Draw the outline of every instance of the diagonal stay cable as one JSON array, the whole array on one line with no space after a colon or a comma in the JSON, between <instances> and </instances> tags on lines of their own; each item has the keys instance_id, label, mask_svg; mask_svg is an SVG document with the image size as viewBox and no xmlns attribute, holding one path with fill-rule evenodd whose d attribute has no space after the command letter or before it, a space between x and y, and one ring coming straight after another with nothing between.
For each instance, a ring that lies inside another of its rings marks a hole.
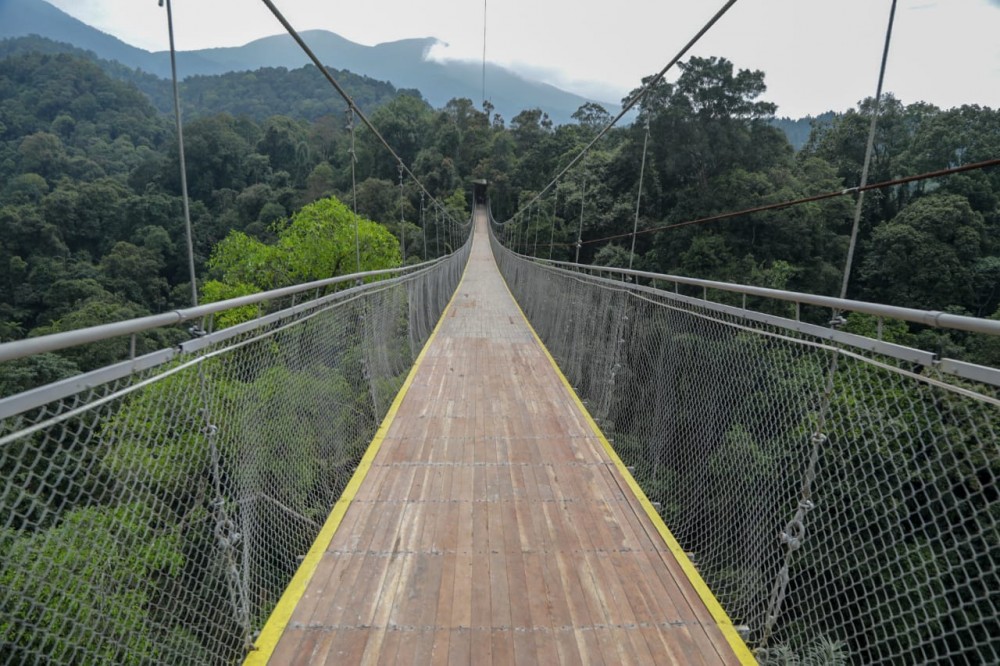
<instances>
[{"instance_id":1,"label":"diagonal stay cable","mask_svg":"<svg viewBox=\"0 0 1000 666\"><path fill-rule=\"evenodd\" d=\"M407 166L402 159L344 89L330 73L313 51L275 5L272 0L262 0L276 18L342 98L392 156L399 166L436 205L441 207L452 222L464 227L464 223L456 222L445 207L429 192L423 184Z\"/></svg>"},{"instance_id":2,"label":"diagonal stay cable","mask_svg":"<svg viewBox=\"0 0 1000 666\"><path fill-rule=\"evenodd\" d=\"M690 50L722 17L738 0L728 0L713 16L661 70L635 93L623 106L620 112L532 199L518 210L509 220L499 224L504 226L522 214L545 194L564 175L581 160L600 139L604 136L655 86L660 83L668 71L676 65Z\"/></svg>"}]
</instances>

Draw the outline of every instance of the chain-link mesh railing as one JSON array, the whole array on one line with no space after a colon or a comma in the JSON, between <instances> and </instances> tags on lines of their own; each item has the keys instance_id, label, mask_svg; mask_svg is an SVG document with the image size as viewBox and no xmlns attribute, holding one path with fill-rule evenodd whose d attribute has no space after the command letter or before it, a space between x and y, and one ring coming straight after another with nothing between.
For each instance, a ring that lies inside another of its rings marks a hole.
<instances>
[{"instance_id":1,"label":"chain-link mesh railing","mask_svg":"<svg viewBox=\"0 0 1000 666\"><path fill-rule=\"evenodd\" d=\"M493 241L503 275L532 324L711 589L763 663L856 664L1000 663L1000 503L997 484L1000 473L1000 371L935 359L934 355L778 316L712 302L674 292L555 267L517 256ZM794 304L777 306L794 313Z\"/></svg>"},{"instance_id":2,"label":"chain-link mesh railing","mask_svg":"<svg viewBox=\"0 0 1000 666\"><path fill-rule=\"evenodd\" d=\"M230 664L239 662L320 530L461 277L470 242L455 255L404 275L328 294L192 340L176 348L133 360L131 374L107 369L0 401L0 664Z\"/></svg>"}]
</instances>

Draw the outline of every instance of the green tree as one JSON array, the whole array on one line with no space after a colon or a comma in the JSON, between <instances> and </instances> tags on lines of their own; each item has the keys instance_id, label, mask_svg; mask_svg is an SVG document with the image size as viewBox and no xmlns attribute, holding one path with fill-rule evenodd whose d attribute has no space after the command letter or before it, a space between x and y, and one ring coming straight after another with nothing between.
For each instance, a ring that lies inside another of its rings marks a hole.
<instances>
[{"instance_id":1,"label":"green tree","mask_svg":"<svg viewBox=\"0 0 1000 666\"><path fill-rule=\"evenodd\" d=\"M407 94L399 94L395 99L375 110L371 115L371 121L379 130L383 137L395 151L406 165L412 165L426 137L431 136L431 126L432 114L430 106L420 98ZM359 169L363 172L372 173L374 177L393 179L397 179L397 163L376 138L369 132L365 132L359 136L358 144L359 152Z\"/></svg>"},{"instance_id":2,"label":"green tree","mask_svg":"<svg viewBox=\"0 0 1000 666\"><path fill-rule=\"evenodd\" d=\"M191 196L200 199L208 199L214 191L226 188L240 190L247 184L247 159L253 151L248 141L239 131L240 126L232 116L221 114L216 116L193 120L185 128L185 154L188 172L189 189ZM178 168L178 151L175 143L171 149L161 177L174 193L180 193L180 184Z\"/></svg>"},{"instance_id":3,"label":"green tree","mask_svg":"<svg viewBox=\"0 0 1000 666\"><path fill-rule=\"evenodd\" d=\"M222 282L230 286L249 285L261 291L355 272L357 265L355 242L355 216L345 205L333 196L307 205L287 221L279 221L276 226L277 240L274 244L266 244L237 231L230 233L213 251L208 264ZM361 267L363 271L387 268L399 265L400 257L397 240L383 226L359 216L357 220L361 253Z\"/></svg>"},{"instance_id":4,"label":"green tree","mask_svg":"<svg viewBox=\"0 0 1000 666\"><path fill-rule=\"evenodd\" d=\"M163 258L154 251L121 240L101 259L100 266L103 284L108 291L145 306L150 312L158 312L165 309L168 289L168 282L159 275L164 266Z\"/></svg>"},{"instance_id":5,"label":"green tree","mask_svg":"<svg viewBox=\"0 0 1000 666\"><path fill-rule=\"evenodd\" d=\"M48 325L37 327L30 332L30 336L38 336L128 320L148 315L149 311L135 303L105 293L88 298L72 311ZM62 355L77 365L83 372L106 366L125 359L129 356L130 346L128 338L115 338L65 350ZM143 354L167 347L186 337L183 332L169 329L158 329L136 335L135 345L137 354Z\"/></svg>"},{"instance_id":6,"label":"green tree","mask_svg":"<svg viewBox=\"0 0 1000 666\"><path fill-rule=\"evenodd\" d=\"M184 562L179 532L153 529L155 518L143 503L106 506L82 507L68 512L59 525L38 533L14 536L0 533L4 556L0 569L0 584L6 590L2 625L5 636L20 638L0 650L30 649L23 656L40 653L56 660L96 665L102 663L141 664L155 660L163 647L149 630L149 605L155 597L157 582L179 576ZM85 655L81 657L78 644L65 630L66 624L85 620L90 638ZM31 607L29 599L44 598L43 607ZM188 638L186 648L198 651L196 643ZM169 644L181 638L163 638Z\"/></svg>"},{"instance_id":7,"label":"green tree","mask_svg":"<svg viewBox=\"0 0 1000 666\"><path fill-rule=\"evenodd\" d=\"M25 138L21 143L19 149L22 171L28 173L37 173L51 181L57 179L66 167L67 163L67 156L61 140L55 135L45 132L39 132Z\"/></svg>"},{"instance_id":8,"label":"green tree","mask_svg":"<svg viewBox=\"0 0 1000 666\"><path fill-rule=\"evenodd\" d=\"M4 199L15 204L38 204L49 191L49 186L43 177L34 173L24 173L11 180L7 185L3 194Z\"/></svg>"},{"instance_id":9,"label":"green tree","mask_svg":"<svg viewBox=\"0 0 1000 666\"><path fill-rule=\"evenodd\" d=\"M865 298L895 305L925 309L942 309L957 305L971 310L977 305L974 290L973 267L983 244L985 227L982 216L971 209L967 200L954 195L932 195L917 200L892 219L874 229L869 249L859 273L863 284Z\"/></svg>"},{"instance_id":10,"label":"green tree","mask_svg":"<svg viewBox=\"0 0 1000 666\"><path fill-rule=\"evenodd\" d=\"M598 131L603 128L613 119L605 108L599 104L592 102L587 102L579 107L572 115L572 118L577 121L580 125L587 128L592 131Z\"/></svg>"}]
</instances>

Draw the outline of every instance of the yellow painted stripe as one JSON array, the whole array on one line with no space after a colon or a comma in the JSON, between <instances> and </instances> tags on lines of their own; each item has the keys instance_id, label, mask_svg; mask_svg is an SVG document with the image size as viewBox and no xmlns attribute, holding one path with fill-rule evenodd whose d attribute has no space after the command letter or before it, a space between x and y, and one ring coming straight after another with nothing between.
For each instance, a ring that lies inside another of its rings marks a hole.
<instances>
[{"instance_id":1,"label":"yellow painted stripe","mask_svg":"<svg viewBox=\"0 0 1000 666\"><path fill-rule=\"evenodd\" d=\"M736 630L731 620L700 575L631 473L624 464L587 409L520 307L504 280L507 291L528 327L575 404L582 414L593 432L622 476L682 569L741 664L756 665L758 662Z\"/></svg>"},{"instance_id":2,"label":"yellow painted stripe","mask_svg":"<svg viewBox=\"0 0 1000 666\"><path fill-rule=\"evenodd\" d=\"M370 468L418 371L427 352L437 335L461 288L469 265L468 259L462 277L440 318L417 358L356 469L318 535L264 626L251 651L243 662L245 666L263 666L268 663L301 598L305 592L327 548Z\"/></svg>"}]
</instances>

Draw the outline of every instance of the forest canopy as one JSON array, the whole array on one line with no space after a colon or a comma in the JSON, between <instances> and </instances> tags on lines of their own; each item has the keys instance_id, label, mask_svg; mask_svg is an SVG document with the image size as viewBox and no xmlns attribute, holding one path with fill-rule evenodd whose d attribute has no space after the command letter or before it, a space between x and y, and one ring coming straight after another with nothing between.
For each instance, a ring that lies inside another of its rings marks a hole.
<instances>
[{"instance_id":1,"label":"forest canopy","mask_svg":"<svg viewBox=\"0 0 1000 666\"><path fill-rule=\"evenodd\" d=\"M78 52L58 54L44 39L26 38L0 43L0 253L0 339L8 340L157 312L186 304L190 289L184 246L177 144L158 81ZM597 240L630 233L634 219L637 177L648 123L648 155L639 216L640 231L729 211L857 185L872 102L815 120L807 142L796 152L776 123L763 72L740 69L724 58L692 58L682 64L677 81L658 83L642 100L635 123L613 129L525 218L523 238L543 238L530 251L568 260L582 218L582 262L628 265L629 242ZM348 119L328 104L334 97L314 68L193 77L184 83L185 141L197 275L214 298L317 274L273 254L304 240L293 231L315 201L353 201ZM858 252L850 282L849 297L983 316L1000 316L1000 175L995 168L871 192L865 199ZM429 190L460 220L468 214L467 195L471 179L489 180L494 216L505 220L531 198L611 119L608 110L590 102L574 114L574 123L556 126L539 109L526 109L509 120L460 98L435 111L414 92L349 75L348 90L370 104L369 117ZM849 196L824 202L636 236L636 268L832 295L840 285L853 206ZM870 181L985 160L1000 154L1000 112L975 105L945 110L920 102L907 105L889 95L883 100ZM439 217L411 181L400 188L395 160L357 122L355 175L358 214L392 232L409 261L432 257L451 249ZM988 363L1000 362L985 350L927 331L913 331L903 340ZM22 371L40 381L85 368L67 354L42 369ZM271 265L254 284L223 277L237 274L241 260ZM330 248L331 271L357 268ZM160 335L139 341L142 350L171 342Z\"/></svg>"},{"instance_id":2,"label":"forest canopy","mask_svg":"<svg viewBox=\"0 0 1000 666\"><path fill-rule=\"evenodd\" d=\"M271 536L295 515L317 528L347 482L422 344L410 335L407 294L374 308L359 300L291 331L284 343L266 334L150 383L12 442L0 466L9 482L0 530L0 588L10 589L1 614L29 628L0 643L0 660L38 654L70 655L75 646L62 638L66 617L97 625L109 646L91 662L148 663L176 653L207 664L211 630L202 614L164 612L161 602L223 597L217 562L206 565L198 553L226 551L240 534L220 536L225 510L248 511L221 488L246 474L261 487L285 487L290 495L260 528ZM556 125L537 107L507 119L464 98L434 110L417 93L347 75L344 81L385 137L444 210L434 208L418 186L400 177L396 160L362 127L355 137L315 68L192 78L185 83L185 142L197 287L203 300L216 301L307 281L421 261L450 253L458 243L445 219L468 220L470 181L488 180L494 217L510 220L610 122L610 111L592 102L580 107L570 124ZM691 57L674 81L657 83L642 99L635 122L613 129L514 226L511 242L520 253L585 262L836 296L840 289L854 207L848 196L703 224L688 222L718 214L857 186L874 101L817 119L797 151L776 123L763 72L743 69L721 57ZM164 105L164 82L29 38L0 44L0 343L185 307L191 302L177 142ZM645 409L657 441L642 442L621 428L615 441L627 464L643 464L664 451L670 437L703 444L698 453L736 451L742 473L761 488L770 456L775 479L787 486L795 452L801 449L803 426L815 417L810 387L825 385L826 364L738 332L713 340L652 326L640 365L662 364L670 336L681 351L700 345L719 381L642 381L619 375L632 405L671 404L672 409ZM1000 168L881 189L866 195L848 297L1000 319ZM863 417L830 419L838 456L865 461L882 455L890 471L867 496L846 483L824 483L866 508L891 495L895 476L907 487L973 497L997 478L996 457L978 454L962 428L990 434L992 413L960 411L936 397L915 398L863 367L860 386L879 404L858 411L851 392L836 395L830 409ZM1000 157L1000 112L975 105L946 110L887 97L882 102L870 180L878 181ZM113 342L3 364L0 397L119 361L123 345ZM852 315L846 329L980 363L1000 366L1000 343ZM944 410L958 434L947 472L928 477L922 447L937 444L909 413ZM293 540L265 539L260 569L282 589L314 537L304 530ZM669 513L680 474L660 463L644 490ZM188 332L162 329L135 337L136 354L177 345ZM736 417L779 423L787 410L794 417L769 440L757 439ZM910 584L851 559L851 580ZM824 543L852 544L866 528L861 512ZM696 510L741 519L730 503L701 492ZM946 524L926 495L912 493L915 519ZM741 377L718 351L727 345L746 357L782 361L746 364ZM254 307L230 310L213 323L223 328L260 314ZM870 617L847 589L836 600L860 624ZM245 647L235 620L227 617L222 628L234 655ZM326 326L338 340L312 355L301 353ZM45 586L60 602L40 613L29 593ZM925 530L912 549L896 553L920 561L931 544ZM732 484L731 473L706 458L714 482ZM985 594L974 612L995 623L995 611ZM991 556L985 536L972 550L985 562ZM727 575L738 578L746 562L735 562ZM638 216L634 255L628 237ZM637 212L638 174L646 163ZM774 503L784 514L791 496ZM683 396L668 404L667 388Z\"/></svg>"}]
</instances>

